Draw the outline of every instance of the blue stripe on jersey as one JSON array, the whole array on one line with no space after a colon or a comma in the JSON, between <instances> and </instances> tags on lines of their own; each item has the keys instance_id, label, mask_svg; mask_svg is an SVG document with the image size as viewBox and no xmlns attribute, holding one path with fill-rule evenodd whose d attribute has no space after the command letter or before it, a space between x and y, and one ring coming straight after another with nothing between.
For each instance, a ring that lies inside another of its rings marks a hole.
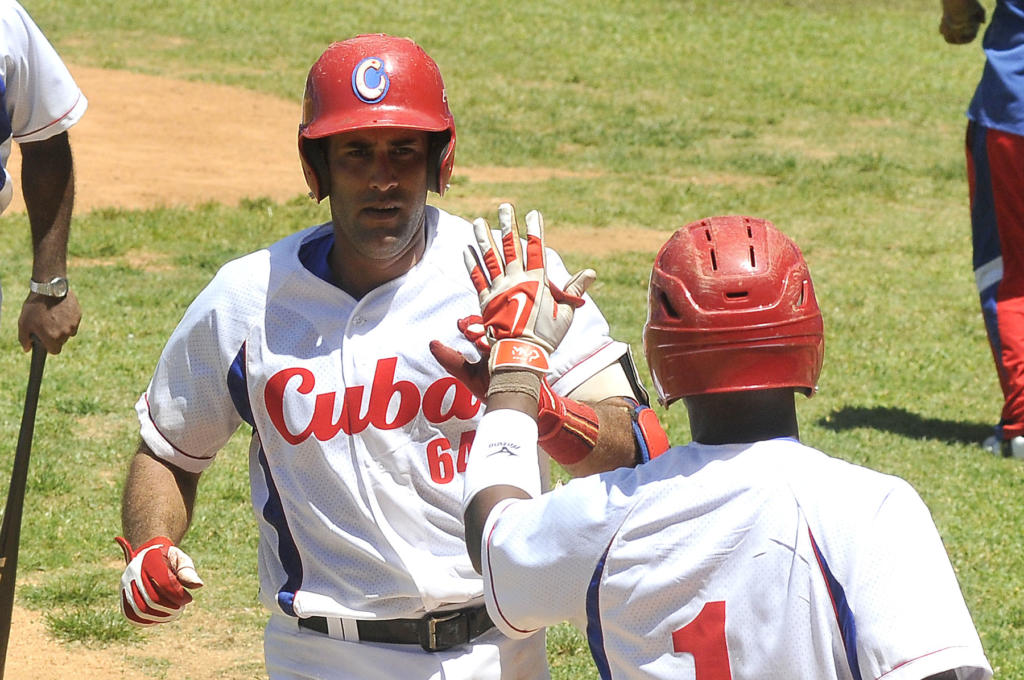
<instances>
[{"instance_id":1,"label":"blue stripe on jersey","mask_svg":"<svg viewBox=\"0 0 1024 680\"><path fill-rule=\"evenodd\" d=\"M318 277L331 284L335 285L329 262L329 255L334 243L334 231L329 231L323 235L301 244L298 253L298 258L305 268Z\"/></svg>"},{"instance_id":2,"label":"blue stripe on jersey","mask_svg":"<svg viewBox=\"0 0 1024 680\"><path fill-rule=\"evenodd\" d=\"M294 597L302 582L303 570L298 550L290 531L281 500L280 494L275 485L265 451L261 445L257 455L260 467L263 473L268 493L268 498L262 509L262 516L275 530L278 537L277 554L286 574L286 580L279 590L276 599L283 612L291 616L296 616L293 606Z\"/></svg>"},{"instance_id":3,"label":"blue stripe on jersey","mask_svg":"<svg viewBox=\"0 0 1024 680\"><path fill-rule=\"evenodd\" d=\"M974 195L971 202L972 220L972 263L975 271L1002 255L995 211L995 201L992 191L992 184L987 149L987 128L976 124L971 124L967 137L968 149L973 161L974 175Z\"/></svg>"},{"instance_id":4,"label":"blue stripe on jersey","mask_svg":"<svg viewBox=\"0 0 1024 680\"><path fill-rule=\"evenodd\" d=\"M0 77L0 142L7 140L12 134L12 125L9 116L6 101L6 85L4 80Z\"/></svg>"},{"instance_id":5,"label":"blue stripe on jersey","mask_svg":"<svg viewBox=\"0 0 1024 680\"><path fill-rule=\"evenodd\" d=\"M247 389L247 380L245 372L245 364L246 346L244 342L229 368L226 380L229 393L237 412L241 418L251 426L255 427L254 419Z\"/></svg>"},{"instance_id":6,"label":"blue stripe on jersey","mask_svg":"<svg viewBox=\"0 0 1024 680\"><path fill-rule=\"evenodd\" d=\"M593 660L601 678L605 680L611 680L610 667L604 647L603 630L601 624L599 601L600 583L607 557L611 546L611 541L597 564L588 588L586 601L587 623L587 637Z\"/></svg>"},{"instance_id":7,"label":"blue stripe on jersey","mask_svg":"<svg viewBox=\"0 0 1024 680\"><path fill-rule=\"evenodd\" d=\"M0 145L12 136L12 126L8 114L6 102L6 86L4 80L0 77ZM6 174L0 169L0 190L6 185Z\"/></svg>"},{"instance_id":8,"label":"blue stripe on jersey","mask_svg":"<svg viewBox=\"0 0 1024 680\"><path fill-rule=\"evenodd\" d=\"M849 606L844 590L829 568L824 556L820 550L809 528L808 533L814 553L825 580L833 605L851 672L855 680L861 680L856 645L856 625L853 613Z\"/></svg>"}]
</instances>

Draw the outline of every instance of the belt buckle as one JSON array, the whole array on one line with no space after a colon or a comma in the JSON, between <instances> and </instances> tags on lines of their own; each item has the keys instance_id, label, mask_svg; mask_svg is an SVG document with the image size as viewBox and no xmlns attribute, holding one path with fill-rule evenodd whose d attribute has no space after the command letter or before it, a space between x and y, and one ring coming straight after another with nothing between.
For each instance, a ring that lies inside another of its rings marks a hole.
<instances>
[{"instance_id":1,"label":"belt buckle","mask_svg":"<svg viewBox=\"0 0 1024 680\"><path fill-rule=\"evenodd\" d=\"M426 651L431 652L442 651L469 641L469 630L468 621L461 610L449 613L443 613L435 615L427 615L423 620L426 625L419 628L420 645ZM439 631L438 624L447 624L451 622L456 624L449 630L445 630L449 626L442 625Z\"/></svg>"}]
</instances>

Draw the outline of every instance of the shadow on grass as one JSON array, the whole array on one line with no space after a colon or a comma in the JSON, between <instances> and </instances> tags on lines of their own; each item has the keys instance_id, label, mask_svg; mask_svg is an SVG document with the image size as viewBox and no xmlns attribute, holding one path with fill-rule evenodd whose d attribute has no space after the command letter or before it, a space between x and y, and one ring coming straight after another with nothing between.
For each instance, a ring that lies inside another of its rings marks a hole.
<instances>
[{"instance_id":1,"label":"shadow on grass","mask_svg":"<svg viewBox=\"0 0 1024 680\"><path fill-rule=\"evenodd\" d=\"M960 444L977 445L994 432L991 424L973 423L924 417L901 408L885 407L869 407L847 406L833 412L825 418L819 420L817 424L823 428L835 431L863 428L885 431L913 439L926 439Z\"/></svg>"}]
</instances>

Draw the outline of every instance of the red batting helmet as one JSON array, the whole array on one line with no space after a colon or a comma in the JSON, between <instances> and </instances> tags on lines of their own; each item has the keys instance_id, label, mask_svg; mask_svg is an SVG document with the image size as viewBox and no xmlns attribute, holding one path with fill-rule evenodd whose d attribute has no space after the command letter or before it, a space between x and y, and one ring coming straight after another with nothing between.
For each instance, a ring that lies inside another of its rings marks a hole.
<instances>
[{"instance_id":1,"label":"red batting helmet","mask_svg":"<svg viewBox=\"0 0 1024 680\"><path fill-rule=\"evenodd\" d=\"M643 339L646 357L661 404L666 405L684 396L785 387L803 388L812 395L822 365L824 350L823 323L806 263L797 245L765 219L737 216L707 218L680 228L658 252L650 279L648 316Z\"/></svg>"},{"instance_id":2,"label":"red batting helmet","mask_svg":"<svg viewBox=\"0 0 1024 680\"><path fill-rule=\"evenodd\" d=\"M318 140L340 133L361 129L388 127L432 131L429 162L428 188L443 195L452 173L456 139L454 118L448 106L444 85L437 65L413 40L383 34L363 35L331 44L312 67L307 79L298 142L304 174L312 196L319 202L330 192L324 152Z\"/></svg>"}]
</instances>

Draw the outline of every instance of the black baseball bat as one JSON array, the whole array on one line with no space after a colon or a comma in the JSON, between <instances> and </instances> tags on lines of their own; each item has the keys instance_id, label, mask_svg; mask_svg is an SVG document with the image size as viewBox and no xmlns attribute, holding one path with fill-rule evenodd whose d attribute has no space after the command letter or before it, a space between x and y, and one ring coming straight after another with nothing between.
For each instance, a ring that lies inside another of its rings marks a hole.
<instances>
[{"instance_id":1,"label":"black baseball bat","mask_svg":"<svg viewBox=\"0 0 1024 680\"><path fill-rule=\"evenodd\" d=\"M22 514L36 410L47 351L34 336L30 373L11 479L0 535L0 680L3 679L11 626Z\"/></svg>"}]
</instances>

